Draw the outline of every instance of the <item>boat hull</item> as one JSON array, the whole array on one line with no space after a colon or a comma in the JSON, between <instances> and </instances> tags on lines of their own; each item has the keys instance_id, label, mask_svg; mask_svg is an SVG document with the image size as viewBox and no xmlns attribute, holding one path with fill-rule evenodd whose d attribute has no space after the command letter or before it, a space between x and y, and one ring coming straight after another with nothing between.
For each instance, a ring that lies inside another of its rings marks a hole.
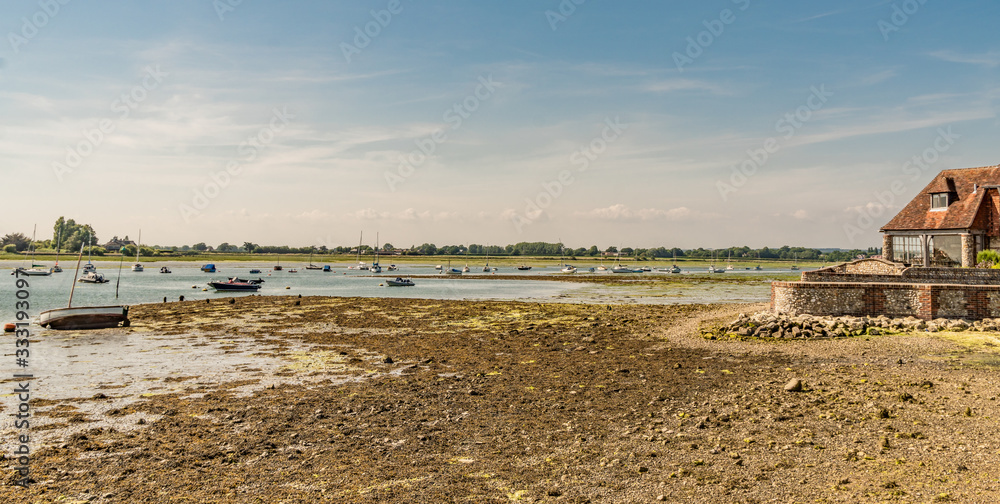
<instances>
[{"instance_id":1,"label":"boat hull","mask_svg":"<svg viewBox=\"0 0 1000 504\"><path fill-rule=\"evenodd\" d=\"M256 291L263 287L259 284L253 283L241 283L219 282L209 282L208 285L219 291Z\"/></svg>"},{"instance_id":2,"label":"boat hull","mask_svg":"<svg viewBox=\"0 0 1000 504\"><path fill-rule=\"evenodd\" d=\"M59 330L75 330L113 328L121 325L125 327L129 326L127 306L104 306L100 307L78 307L64 308L45 311L40 314L39 324L43 327Z\"/></svg>"},{"instance_id":3,"label":"boat hull","mask_svg":"<svg viewBox=\"0 0 1000 504\"><path fill-rule=\"evenodd\" d=\"M18 274L20 276L49 276L52 274L52 270L44 270L33 268L31 269L17 268Z\"/></svg>"},{"instance_id":4,"label":"boat hull","mask_svg":"<svg viewBox=\"0 0 1000 504\"><path fill-rule=\"evenodd\" d=\"M416 285L412 281L406 280L402 281L388 280L386 282L388 286L395 287L406 287Z\"/></svg>"}]
</instances>

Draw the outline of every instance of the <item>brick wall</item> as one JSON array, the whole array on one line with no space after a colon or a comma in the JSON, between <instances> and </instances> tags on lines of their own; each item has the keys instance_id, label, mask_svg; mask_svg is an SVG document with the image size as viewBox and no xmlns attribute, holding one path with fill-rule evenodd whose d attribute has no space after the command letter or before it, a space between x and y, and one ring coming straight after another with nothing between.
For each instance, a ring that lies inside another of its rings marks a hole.
<instances>
[{"instance_id":1,"label":"brick wall","mask_svg":"<svg viewBox=\"0 0 1000 504\"><path fill-rule=\"evenodd\" d=\"M1000 285L961 285L885 283L806 282L772 282L771 312L792 315L808 314L822 316L875 316L884 315L896 317L912 316L926 320L946 318L975 320L1000 317Z\"/></svg>"}]
</instances>

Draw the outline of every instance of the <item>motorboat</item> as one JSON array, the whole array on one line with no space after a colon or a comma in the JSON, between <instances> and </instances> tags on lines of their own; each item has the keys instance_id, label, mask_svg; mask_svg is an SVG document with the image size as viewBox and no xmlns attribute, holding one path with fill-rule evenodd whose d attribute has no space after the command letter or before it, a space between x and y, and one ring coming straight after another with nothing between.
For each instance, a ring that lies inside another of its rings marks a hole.
<instances>
[{"instance_id":1,"label":"motorboat","mask_svg":"<svg viewBox=\"0 0 1000 504\"><path fill-rule=\"evenodd\" d=\"M387 286L400 287L411 286L415 285L413 281L409 279L405 279L398 277L394 279L387 279L386 282Z\"/></svg>"},{"instance_id":2,"label":"motorboat","mask_svg":"<svg viewBox=\"0 0 1000 504\"><path fill-rule=\"evenodd\" d=\"M251 274L260 274L261 272L261 270L256 268L253 268L249 270L250 275Z\"/></svg>"},{"instance_id":3,"label":"motorboat","mask_svg":"<svg viewBox=\"0 0 1000 504\"><path fill-rule=\"evenodd\" d=\"M462 270L463 273L466 273L471 271L469 267L467 265L463 267Z\"/></svg>"},{"instance_id":4,"label":"motorboat","mask_svg":"<svg viewBox=\"0 0 1000 504\"><path fill-rule=\"evenodd\" d=\"M288 270L288 273L296 273L299 272L295 269L293 268Z\"/></svg>"},{"instance_id":5,"label":"motorboat","mask_svg":"<svg viewBox=\"0 0 1000 504\"><path fill-rule=\"evenodd\" d=\"M575 266L571 265L564 265L565 266L561 269L561 273L572 274L577 272L577 268Z\"/></svg>"},{"instance_id":6,"label":"motorboat","mask_svg":"<svg viewBox=\"0 0 1000 504\"><path fill-rule=\"evenodd\" d=\"M399 267L394 264L390 264L387 269L387 271L398 271Z\"/></svg>"},{"instance_id":7,"label":"motorboat","mask_svg":"<svg viewBox=\"0 0 1000 504\"><path fill-rule=\"evenodd\" d=\"M710 265L708 268L708 272L711 273L724 273L727 271L723 268L718 268L714 265Z\"/></svg>"},{"instance_id":8,"label":"motorboat","mask_svg":"<svg viewBox=\"0 0 1000 504\"><path fill-rule=\"evenodd\" d=\"M612 273L635 273L636 271L631 268L626 267L622 266L618 265L620 266L613 266L611 269Z\"/></svg>"},{"instance_id":9,"label":"motorboat","mask_svg":"<svg viewBox=\"0 0 1000 504\"><path fill-rule=\"evenodd\" d=\"M762 267L760 265L756 265L758 266L755 266L754 270L757 271L762 271Z\"/></svg>"},{"instance_id":10,"label":"motorboat","mask_svg":"<svg viewBox=\"0 0 1000 504\"><path fill-rule=\"evenodd\" d=\"M453 268L449 268L443 272L446 274L451 275L462 275L463 271L460 269Z\"/></svg>"},{"instance_id":11,"label":"motorboat","mask_svg":"<svg viewBox=\"0 0 1000 504\"><path fill-rule=\"evenodd\" d=\"M332 269L330 265L325 265L322 267L322 271L327 272L332 272Z\"/></svg>"},{"instance_id":12,"label":"motorboat","mask_svg":"<svg viewBox=\"0 0 1000 504\"><path fill-rule=\"evenodd\" d=\"M168 274L173 272L168 268L165 266L163 267L161 267L159 271L162 274Z\"/></svg>"},{"instance_id":13,"label":"motorboat","mask_svg":"<svg viewBox=\"0 0 1000 504\"><path fill-rule=\"evenodd\" d=\"M217 271L215 265L210 263L211 264L206 264L201 267L201 271L208 273L214 273Z\"/></svg>"},{"instance_id":14,"label":"motorboat","mask_svg":"<svg viewBox=\"0 0 1000 504\"><path fill-rule=\"evenodd\" d=\"M234 277L229 279L226 281L216 281L210 282L207 284L217 291L258 291L262 286L263 280L255 280L257 281L239 279Z\"/></svg>"},{"instance_id":15,"label":"motorboat","mask_svg":"<svg viewBox=\"0 0 1000 504\"><path fill-rule=\"evenodd\" d=\"M39 321L40 326L58 330L77 330L111 328L120 326L129 327L128 314L129 306L101 306L99 307L74 307L62 308L44 311L40 314Z\"/></svg>"},{"instance_id":16,"label":"motorboat","mask_svg":"<svg viewBox=\"0 0 1000 504\"><path fill-rule=\"evenodd\" d=\"M82 271L85 273L95 272L96 268L92 263L88 262L88 263L82 266Z\"/></svg>"},{"instance_id":17,"label":"motorboat","mask_svg":"<svg viewBox=\"0 0 1000 504\"><path fill-rule=\"evenodd\" d=\"M441 265L436 265L435 268L435 270L439 270L439 271L443 269L443 266Z\"/></svg>"},{"instance_id":18,"label":"motorboat","mask_svg":"<svg viewBox=\"0 0 1000 504\"><path fill-rule=\"evenodd\" d=\"M87 272L80 276L80 278L76 281L83 283L87 283L100 284L107 283L110 281L104 277L104 275L95 271L90 271L92 272Z\"/></svg>"},{"instance_id":19,"label":"motorboat","mask_svg":"<svg viewBox=\"0 0 1000 504\"><path fill-rule=\"evenodd\" d=\"M532 267L530 266L525 265L521 265L516 268L516 269L520 271L527 271L532 269Z\"/></svg>"}]
</instances>

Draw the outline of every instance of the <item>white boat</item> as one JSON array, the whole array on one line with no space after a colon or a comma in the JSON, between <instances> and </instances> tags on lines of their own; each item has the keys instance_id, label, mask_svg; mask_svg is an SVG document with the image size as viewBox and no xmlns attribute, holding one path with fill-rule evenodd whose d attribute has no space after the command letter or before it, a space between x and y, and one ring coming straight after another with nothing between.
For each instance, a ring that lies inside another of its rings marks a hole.
<instances>
[{"instance_id":1,"label":"white boat","mask_svg":"<svg viewBox=\"0 0 1000 504\"><path fill-rule=\"evenodd\" d=\"M620 262L620 251L616 253L616 260L615 265L613 265L611 269L612 273L635 273L636 271L634 269L622 266Z\"/></svg>"},{"instance_id":2,"label":"white boat","mask_svg":"<svg viewBox=\"0 0 1000 504\"><path fill-rule=\"evenodd\" d=\"M35 247L34 249L35 233L37 228L37 224L33 232L31 244L29 244L29 248L31 251L30 263L30 268L19 267L15 269L18 276L50 276L53 271L51 268L47 269L42 268L41 265L34 264L34 257Z\"/></svg>"},{"instance_id":3,"label":"white boat","mask_svg":"<svg viewBox=\"0 0 1000 504\"><path fill-rule=\"evenodd\" d=\"M462 275L463 271L461 269L453 268L450 267L450 260L448 266L449 267L442 269L442 273L449 275Z\"/></svg>"},{"instance_id":4,"label":"white boat","mask_svg":"<svg viewBox=\"0 0 1000 504\"><path fill-rule=\"evenodd\" d=\"M68 305L64 308L42 311L39 317L39 324L43 327L59 330L76 330L110 328L116 327L120 324L124 327L129 327L128 313L129 307L122 306L73 307L72 302L76 282L72 282ZM76 272L79 273L82 256L83 243L79 254Z\"/></svg>"},{"instance_id":5,"label":"white boat","mask_svg":"<svg viewBox=\"0 0 1000 504\"><path fill-rule=\"evenodd\" d=\"M379 262L378 239L378 233L377 233L375 249L374 250L374 260L372 265L370 269L374 274L378 274L382 272L382 269Z\"/></svg>"},{"instance_id":6,"label":"white boat","mask_svg":"<svg viewBox=\"0 0 1000 504\"><path fill-rule=\"evenodd\" d=\"M575 266L566 264L561 270L562 273L571 274L575 273L577 272L577 268Z\"/></svg>"},{"instance_id":7,"label":"white boat","mask_svg":"<svg viewBox=\"0 0 1000 504\"><path fill-rule=\"evenodd\" d=\"M55 265L50 269L54 273L59 273L63 271L59 264L59 253L61 245L61 233L62 227L61 225L58 233L57 240L56 254Z\"/></svg>"},{"instance_id":8,"label":"white boat","mask_svg":"<svg viewBox=\"0 0 1000 504\"><path fill-rule=\"evenodd\" d=\"M390 264L387 268L387 271L398 271L399 267L394 264Z\"/></svg>"},{"instance_id":9,"label":"white boat","mask_svg":"<svg viewBox=\"0 0 1000 504\"><path fill-rule=\"evenodd\" d=\"M104 275L95 271L91 271L83 274L77 281L83 283L92 283L97 284L108 283L109 281Z\"/></svg>"},{"instance_id":10,"label":"white boat","mask_svg":"<svg viewBox=\"0 0 1000 504\"><path fill-rule=\"evenodd\" d=\"M141 228L140 230L138 239L136 245L136 263L132 265L131 270L135 272L144 272L144 267L139 261L140 254L141 236Z\"/></svg>"},{"instance_id":11,"label":"white boat","mask_svg":"<svg viewBox=\"0 0 1000 504\"><path fill-rule=\"evenodd\" d=\"M415 285L413 281L409 279L405 279L398 277L394 279L387 279L386 282L387 286L398 287L413 286Z\"/></svg>"},{"instance_id":12,"label":"white boat","mask_svg":"<svg viewBox=\"0 0 1000 504\"><path fill-rule=\"evenodd\" d=\"M434 269L439 271L443 269L443 266L441 265L436 265Z\"/></svg>"}]
</instances>

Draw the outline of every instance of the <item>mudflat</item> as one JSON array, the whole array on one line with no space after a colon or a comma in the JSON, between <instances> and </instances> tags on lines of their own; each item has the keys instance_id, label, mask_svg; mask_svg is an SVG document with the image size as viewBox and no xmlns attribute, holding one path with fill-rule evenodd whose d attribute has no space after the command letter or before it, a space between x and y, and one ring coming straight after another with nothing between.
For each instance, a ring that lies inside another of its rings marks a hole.
<instances>
[{"instance_id":1,"label":"mudflat","mask_svg":"<svg viewBox=\"0 0 1000 504\"><path fill-rule=\"evenodd\" d=\"M808 341L706 340L697 329L766 308L762 305L603 305L306 297L243 297L134 306L131 327L63 337L69 347L97 339L190 342L175 359L209 359L212 369L153 365L138 380L133 372L108 376L86 397L36 400L37 432L45 444L34 448L29 489L17 488L8 449L0 502L244 503L249 502L616 502L994 502L1000 492L996 365L997 334L906 333ZM801 380L801 391L785 390L792 379ZM5 423L4 442L13 442L14 431Z\"/></svg>"}]
</instances>

